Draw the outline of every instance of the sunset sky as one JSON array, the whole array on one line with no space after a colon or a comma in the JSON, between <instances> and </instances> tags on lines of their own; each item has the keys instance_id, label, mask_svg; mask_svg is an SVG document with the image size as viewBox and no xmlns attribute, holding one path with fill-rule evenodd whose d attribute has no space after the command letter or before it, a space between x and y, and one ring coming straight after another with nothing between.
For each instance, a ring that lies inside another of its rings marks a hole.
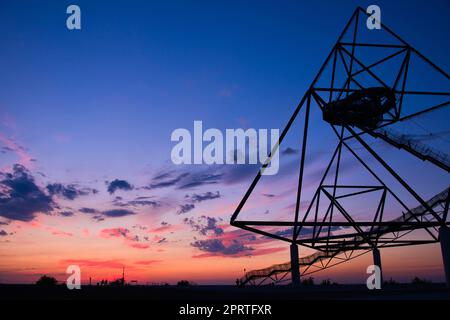
<instances>
[{"instance_id":1,"label":"sunset sky","mask_svg":"<svg viewBox=\"0 0 450 320\"><path fill-rule=\"evenodd\" d=\"M222 283L231 284L247 270L289 261L289 244L262 237L230 226L229 219L259 168L253 165L173 165L170 158L172 131L178 128L192 129L195 120L202 120L205 128L253 128L282 129L324 60L356 6L368 7L371 1L161 1L5 1L0 5L0 283L34 283L42 274L50 274L63 282L67 266L73 264L81 266L83 282L118 278L125 266L127 280L137 280L141 283L175 282L185 279L204 284ZM382 20L443 69L449 71L448 15L450 4L448 0L416 1L376 1L382 9ZM301 131L298 127L281 147L280 173L259 186L245 214L273 219L292 219L295 198ZM382 250L385 278L407 281L417 275L435 281L444 280L439 245ZM403 152L379 143L373 144L424 198L428 199L448 186L448 174ZM312 129L306 197L312 196L318 175L329 159L335 142L318 127ZM351 262L315 275L317 279L328 278L343 283L364 281L371 256L367 255ZM82 31L69 31L66 27L66 7L74 2L82 11ZM360 176L358 169L348 162L347 175L356 182ZM393 218L401 214L392 206L387 209ZM448 124L447 119L438 116L428 120ZM368 203L355 203L355 210L363 211ZM318 123L322 117L317 113L311 117ZM313 252L300 248L300 256Z\"/></svg>"}]
</instances>

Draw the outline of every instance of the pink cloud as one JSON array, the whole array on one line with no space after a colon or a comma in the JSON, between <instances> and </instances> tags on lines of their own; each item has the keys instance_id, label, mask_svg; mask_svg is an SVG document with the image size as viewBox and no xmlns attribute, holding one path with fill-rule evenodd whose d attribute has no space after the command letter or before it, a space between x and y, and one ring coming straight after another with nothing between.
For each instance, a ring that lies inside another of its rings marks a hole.
<instances>
[{"instance_id":1,"label":"pink cloud","mask_svg":"<svg viewBox=\"0 0 450 320\"><path fill-rule=\"evenodd\" d=\"M159 227L148 230L152 233L158 233L171 232L178 231L184 228L184 225L178 224L180 225L176 225L166 224L168 225L163 225Z\"/></svg>"},{"instance_id":2,"label":"pink cloud","mask_svg":"<svg viewBox=\"0 0 450 320\"><path fill-rule=\"evenodd\" d=\"M60 264L65 265L77 265L81 267L92 267L113 268L122 268L126 265L120 260L115 259L111 260L107 260L87 259L66 259L60 261Z\"/></svg>"},{"instance_id":3,"label":"pink cloud","mask_svg":"<svg viewBox=\"0 0 450 320\"><path fill-rule=\"evenodd\" d=\"M102 229L99 236L106 239L116 237L125 237L125 238L129 235L130 231L128 229L118 227L120 228Z\"/></svg>"},{"instance_id":4,"label":"pink cloud","mask_svg":"<svg viewBox=\"0 0 450 320\"><path fill-rule=\"evenodd\" d=\"M73 237L73 233L63 231L56 228L51 227L47 227L46 229L51 232L52 235L61 236L69 237Z\"/></svg>"},{"instance_id":5,"label":"pink cloud","mask_svg":"<svg viewBox=\"0 0 450 320\"><path fill-rule=\"evenodd\" d=\"M204 253L192 256L194 258L206 258L215 257L238 258L248 256L258 256L270 254L287 250L287 247L277 247L273 248L267 248L255 249L251 251L244 251L237 254L231 255L226 255L222 253Z\"/></svg>"},{"instance_id":6,"label":"pink cloud","mask_svg":"<svg viewBox=\"0 0 450 320\"><path fill-rule=\"evenodd\" d=\"M73 233L61 231L59 230L54 231L52 233L53 235L64 236L73 237Z\"/></svg>"},{"instance_id":7,"label":"pink cloud","mask_svg":"<svg viewBox=\"0 0 450 320\"><path fill-rule=\"evenodd\" d=\"M124 244L132 248L139 249L147 249L150 247L149 244L140 242L142 237L140 237L132 234L129 229L121 227L118 228L104 229L100 231L99 237L102 238L106 239L115 238L123 238L124 240Z\"/></svg>"},{"instance_id":8,"label":"pink cloud","mask_svg":"<svg viewBox=\"0 0 450 320\"><path fill-rule=\"evenodd\" d=\"M133 248L140 249L148 249L150 246L147 244L140 243L134 242L129 242L128 245L129 246Z\"/></svg>"},{"instance_id":9,"label":"pink cloud","mask_svg":"<svg viewBox=\"0 0 450 320\"><path fill-rule=\"evenodd\" d=\"M16 142L0 133L0 143L1 143L6 147L15 153L19 158L19 159L18 163L22 165L27 168L31 168L34 160L27 152L26 149L16 143Z\"/></svg>"},{"instance_id":10,"label":"pink cloud","mask_svg":"<svg viewBox=\"0 0 450 320\"><path fill-rule=\"evenodd\" d=\"M162 260L140 260L142 261L138 261L134 262L134 264L141 265L147 265L145 266L157 263L162 262Z\"/></svg>"}]
</instances>

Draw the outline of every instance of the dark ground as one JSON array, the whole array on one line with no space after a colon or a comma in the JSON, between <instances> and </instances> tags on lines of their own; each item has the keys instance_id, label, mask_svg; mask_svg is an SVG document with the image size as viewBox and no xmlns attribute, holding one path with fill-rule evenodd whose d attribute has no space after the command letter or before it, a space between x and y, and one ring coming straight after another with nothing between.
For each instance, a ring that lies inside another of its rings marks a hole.
<instances>
[{"instance_id":1,"label":"dark ground","mask_svg":"<svg viewBox=\"0 0 450 320\"><path fill-rule=\"evenodd\" d=\"M308 286L295 289L288 286L245 287L239 288L232 286L191 286L187 287L167 286L136 286L114 287L83 286L81 290L68 290L64 285L48 288L32 285L0 285L0 301L51 300L132 300L167 301L212 301L232 301L244 303L255 301L267 301L327 300L450 300L450 291L442 284L430 284L425 286L403 285L387 286L380 290L369 291L365 285Z\"/></svg>"}]
</instances>

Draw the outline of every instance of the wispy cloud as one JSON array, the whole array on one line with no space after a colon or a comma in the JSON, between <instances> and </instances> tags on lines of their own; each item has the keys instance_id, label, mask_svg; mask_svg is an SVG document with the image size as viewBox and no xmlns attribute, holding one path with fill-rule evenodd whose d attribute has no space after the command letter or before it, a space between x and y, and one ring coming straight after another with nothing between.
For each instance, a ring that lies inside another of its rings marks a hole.
<instances>
[{"instance_id":1,"label":"wispy cloud","mask_svg":"<svg viewBox=\"0 0 450 320\"><path fill-rule=\"evenodd\" d=\"M47 227L46 229L53 235L58 236L69 237L73 237L74 235L73 233L64 231L53 227Z\"/></svg>"},{"instance_id":2,"label":"wispy cloud","mask_svg":"<svg viewBox=\"0 0 450 320\"><path fill-rule=\"evenodd\" d=\"M29 155L27 150L12 139L9 138L0 133L0 143L2 143L6 149L4 149L15 153L18 157L19 158L18 163L23 166L27 168L31 168L33 163L35 159Z\"/></svg>"},{"instance_id":3,"label":"wispy cloud","mask_svg":"<svg viewBox=\"0 0 450 320\"><path fill-rule=\"evenodd\" d=\"M182 226L184 225L176 224L173 225L163 221L158 227L150 229L150 233L154 233L158 234L172 232L180 230L184 227Z\"/></svg>"},{"instance_id":4,"label":"wispy cloud","mask_svg":"<svg viewBox=\"0 0 450 320\"><path fill-rule=\"evenodd\" d=\"M107 239L114 238L120 238L124 239L124 244L130 247L138 249L146 249L150 247L148 243L149 241L148 237L144 237L134 234L127 228L120 227L116 228L105 229L101 230L99 236L101 238Z\"/></svg>"},{"instance_id":5,"label":"wispy cloud","mask_svg":"<svg viewBox=\"0 0 450 320\"><path fill-rule=\"evenodd\" d=\"M234 256L250 255L250 253L253 249L250 247L244 245L238 241L235 241L228 245L226 245L219 239L208 239L204 240L198 240L192 243L191 245L196 248L202 251L215 255Z\"/></svg>"},{"instance_id":6,"label":"wispy cloud","mask_svg":"<svg viewBox=\"0 0 450 320\"><path fill-rule=\"evenodd\" d=\"M193 202L201 202L209 200L217 199L221 197L221 195L219 191L215 192L215 193L208 191L208 192L201 194L197 194L195 193L191 195L186 195L186 198L190 199Z\"/></svg>"},{"instance_id":7,"label":"wispy cloud","mask_svg":"<svg viewBox=\"0 0 450 320\"><path fill-rule=\"evenodd\" d=\"M124 209L113 209L102 211L92 208L85 207L78 210L81 211L79 212L86 214L93 215L92 218L97 221L102 221L106 219L104 218L117 218L129 216L134 215L137 213L135 212L130 210Z\"/></svg>"},{"instance_id":8,"label":"wispy cloud","mask_svg":"<svg viewBox=\"0 0 450 320\"><path fill-rule=\"evenodd\" d=\"M108 210L101 212L102 215L106 217L122 217L131 215L135 215L136 213L133 211L128 210L124 209L111 209L113 210Z\"/></svg>"},{"instance_id":9,"label":"wispy cloud","mask_svg":"<svg viewBox=\"0 0 450 320\"><path fill-rule=\"evenodd\" d=\"M151 265L162 262L164 260L141 260L139 261L135 261L134 264L139 265L144 265L146 266Z\"/></svg>"},{"instance_id":10,"label":"wispy cloud","mask_svg":"<svg viewBox=\"0 0 450 320\"><path fill-rule=\"evenodd\" d=\"M52 184L48 184L46 187L50 195L56 195L68 200L74 200L81 196L85 196L91 194L96 194L99 192L95 189L84 187L79 187L78 185L72 184L65 185L60 183L54 183Z\"/></svg>"},{"instance_id":11,"label":"wispy cloud","mask_svg":"<svg viewBox=\"0 0 450 320\"><path fill-rule=\"evenodd\" d=\"M177 214L179 215L187 213L192 210L195 209L195 205L190 203L186 204L184 204L180 205L178 211L177 209Z\"/></svg>"},{"instance_id":12,"label":"wispy cloud","mask_svg":"<svg viewBox=\"0 0 450 320\"><path fill-rule=\"evenodd\" d=\"M147 206L154 207L159 207L163 204L159 201L155 200L148 199L150 198L145 199L141 197L139 197L133 200L125 201L120 197L116 197L113 201L113 205L120 207L140 207Z\"/></svg>"},{"instance_id":13,"label":"wispy cloud","mask_svg":"<svg viewBox=\"0 0 450 320\"><path fill-rule=\"evenodd\" d=\"M110 260L88 259L63 259L65 260L60 260L60 264L65 265L77 265L81 267L93 267L106 268L121 269L126 265L121 261L123 260L114 259Z\"/></svg>"},{"instance_id":14,"label":"wispy cloud","mask_svg":"<svg viewBox=\"0 0 450 320\"><path fill-rule=\"evenodd\" d=\"M175 185L179 183L181 180L189 175L189 173L183 173L179 174L175 177L172 176L174 172L164 172L157 175L148 186L144 187L147 189L154 189L170 187Z\"/></svg>"},{"instance_id":15,"label":"wispy cloud","mask_svg":"<svg viewBox=\"0 0 450 320\"><path fill-rule=\"evenodd\" d=\"M144 187L146 189L157 189L161 188L174 187L180 190L185 190L194 188L210 184L215 184L219 183L222 179L223 174L219 172L215 172L210 169L205 170L197 171L194 170L182 172L168 171L164 171L159 173L154 177L149 185Z\"/></svg>"}]
</instances>

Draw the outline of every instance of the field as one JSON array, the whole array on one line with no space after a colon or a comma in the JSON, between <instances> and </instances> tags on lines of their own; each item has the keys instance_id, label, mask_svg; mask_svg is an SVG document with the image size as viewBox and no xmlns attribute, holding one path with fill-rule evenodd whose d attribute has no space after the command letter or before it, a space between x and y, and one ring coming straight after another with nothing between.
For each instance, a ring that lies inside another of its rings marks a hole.
<instances>
[{"instance_id":1,"label":"field","mask_svg":"<svg viewBox=\"0 0 450 320\"><path fill-rule=\"evenodd\" d=\"M79 290L69 290L64 286L58 286L50 288L40 287L33 285L0 285L0 301L59 300L123 300L172 301L193 302L200 301L221 302L225 301L232 302L249 303L255 301L273 302L288 301L293 302L299 300L417 300L450 300L450 291L442 284L430 284L425 286L399 285L387 287L381 290L370 291L363 285L340 285L324 287L320 286L306 286L299 288L294 288L287 286L246 287L242 288L231 286L189 286L185 287L175 286L135 286L113 287L84 286Z\"/></svg>"}]
</instances>

